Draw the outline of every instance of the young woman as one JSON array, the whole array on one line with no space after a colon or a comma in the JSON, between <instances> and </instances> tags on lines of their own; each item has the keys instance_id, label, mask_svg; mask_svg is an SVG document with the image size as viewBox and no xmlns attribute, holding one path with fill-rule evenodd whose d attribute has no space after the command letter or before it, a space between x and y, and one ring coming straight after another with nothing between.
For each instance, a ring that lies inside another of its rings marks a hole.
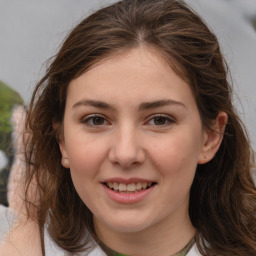
<instances>
[{"instance_id":1,"label":"young woman","mask_svg":"<svg viewBox=\"0 0 256 256\"><path fill-rule=\"evenodd\" d=\"M47 256L47 242L49 238L56 243L62 252L74 254L88 255L95 246L99 248L100 255L113 255L117 252L127 255L141 256L190 255L222 255L229 256L256 255L256 221L255 217L256 191L252 176L254 162L252 150L245 129L232 104L232 89L227 80L227 69L216 38L199 17L183 1L175 0L124 0L96 12L81 22L66 39L42 80L37 85L27 114L26 127L29 134L26 144L27 167L26 171L27 207L29 218L37 221L42 254ZM35 189L35 181L37 188L31 199L31 185Z\"/></svg>"}]
</instances>

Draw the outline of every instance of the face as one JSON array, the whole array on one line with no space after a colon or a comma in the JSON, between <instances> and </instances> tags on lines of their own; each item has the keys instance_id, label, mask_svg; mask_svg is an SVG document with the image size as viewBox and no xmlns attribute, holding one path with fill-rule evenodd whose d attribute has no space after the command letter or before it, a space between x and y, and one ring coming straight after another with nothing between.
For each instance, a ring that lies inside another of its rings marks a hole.
<instances>
[{"instance_id":1,"label":"face","mask_svg":"<svg viewBox=\"0 0 256 256\"><path fill-rule=\"evenodd\" d=\"M188 216L189 191L194 177L197 165L203 157L207 134L202 127L198 109L190 87L152 50L144 48L138 48L114 56L99 63L87 72L71 82L68 89L64 119L64 130L60 140L63 166L70 169L73 182L78 194L93 214L96 225L118 232L136 232L146 230L161 223L168 225Z\"/></svg>"}]
</instances>

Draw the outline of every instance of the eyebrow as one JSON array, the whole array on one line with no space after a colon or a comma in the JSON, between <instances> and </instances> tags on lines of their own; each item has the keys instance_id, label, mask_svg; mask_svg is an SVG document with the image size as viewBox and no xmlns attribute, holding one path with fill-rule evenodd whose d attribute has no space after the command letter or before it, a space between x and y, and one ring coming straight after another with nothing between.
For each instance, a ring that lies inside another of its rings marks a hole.
<instances>
[{"instance_id":1,"label":"eyebrow","mask_svg":"<svg viewBox=\"0 0 256 256\"><path fill-rule=\"evenodd\" d=\"M73 108L75 108L79 106L91 106L101 109L109 109L113 110L115 109L114 106L111 105L105 102L101 101L91 100L84 99L79 101L73 105Z\"/></svg>"},{"instance_id":2,"label":"eyebrow","mask_svg":"<svg viewBox=\"0 0 256 256\"><path fill-rule=\"evenodd\" d=\"M185 104L181 103L183 102L176 101L172 99L163 99L165 100L160 100L149 102L144 102L139 105L139 111L147 110L161 107L171 105L176 105L181 106L186 108ZM74 108L81 106L92 106L96 108L110 110L115 110L116 108L112 105L102 101L95 100L83 99L74 104L73 107Z\"/></svg>"},{"instance_id":3,"label":"eyebrow","mask_svg":"<svg viewBox=\"0 0 256 256\"><path fill-rule=\"evenodd\" d=\"M143 111L141 110L147 110L161 107L171 105L176 105L181 106L186 108L185 104L181 103L183 102L176 101L172 99L168 99L164 100L160 100L151 102L145 102L140 104L139 109L139 110Z\"/></svg>"}]
</instances>

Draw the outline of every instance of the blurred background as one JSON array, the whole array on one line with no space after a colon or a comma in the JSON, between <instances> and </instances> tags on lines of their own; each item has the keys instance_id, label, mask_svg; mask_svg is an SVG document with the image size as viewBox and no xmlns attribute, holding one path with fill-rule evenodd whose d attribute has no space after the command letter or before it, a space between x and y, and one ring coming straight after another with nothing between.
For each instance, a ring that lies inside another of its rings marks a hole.
<instances>
[{"instance_id":1,"label":"blurred background","mask_svg":"<svg viewBox=\"0 0 256 256\"><path fill-rule=\"evenodd\" d=\"M0 203L6 204L5 190L10 167L13 161L13 152L11 144L11 126L10 122L11 110L15 104L28 104L34 86L44 73L46 60L56 53L60 44L70 30L83 18L95 10L116 1L112 0L23 0L0 0ZM254 149L256 149L256 101L253 97L256 93L256 0L186 0L204 19L218 37L225 57L229 65L234 85L234 100L242 118L247 125Z\"/></svg>"}]
</instances>

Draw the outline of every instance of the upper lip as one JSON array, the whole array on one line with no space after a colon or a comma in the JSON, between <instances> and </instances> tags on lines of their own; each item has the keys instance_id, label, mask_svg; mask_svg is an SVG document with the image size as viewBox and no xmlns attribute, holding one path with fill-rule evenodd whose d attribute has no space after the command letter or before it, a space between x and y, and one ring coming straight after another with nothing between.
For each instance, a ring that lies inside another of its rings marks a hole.
<instances>
[{"instance_id":1,"label":"upper lip","mask_svg":"<svg viewBox=\"0 0 256 256\"><path fill-rule=\"evenodd\" d=\"M148 183L152 182L152 183L156 181L148 179L140 178L127 178L129 179L118 177L112 177L114 178L105 179L102 183L114 182L128 184L141 182L142 183Z\"/></svg>"}]
</instances>

